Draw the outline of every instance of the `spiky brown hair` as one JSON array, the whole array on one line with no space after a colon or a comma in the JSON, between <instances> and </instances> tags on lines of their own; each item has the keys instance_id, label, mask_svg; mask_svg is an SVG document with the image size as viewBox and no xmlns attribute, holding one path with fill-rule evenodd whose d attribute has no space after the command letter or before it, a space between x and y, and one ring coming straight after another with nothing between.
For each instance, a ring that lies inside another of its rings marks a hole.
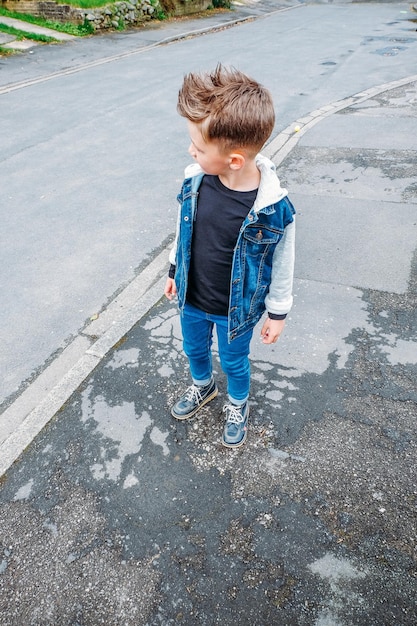
<instances>
[{"instance_id":1,"label":"spiky brown hair","mask_svg":"<svg viewBox=\"0 0 417 626\"><path fill-rule=\"evenodd\" d=\"M259 151L272 133L275 121L275 116L272 98L270 92L256 81L234 68L226 68L219 63L214 71L203 73L189 73L184 78L183 84L179 92L177 108L179 114L190 121L199 125L203 138L206 142L217 141L222 149L227 150L240 148L255 153Z\"/></svg>"}]
</instances>

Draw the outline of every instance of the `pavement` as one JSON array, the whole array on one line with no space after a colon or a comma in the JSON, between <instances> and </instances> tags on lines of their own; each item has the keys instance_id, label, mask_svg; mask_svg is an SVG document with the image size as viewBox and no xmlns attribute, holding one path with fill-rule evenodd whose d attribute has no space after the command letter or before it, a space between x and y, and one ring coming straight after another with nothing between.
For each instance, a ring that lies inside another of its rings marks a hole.
<instances>
[{"instance_id":1,"label":"pavement","mask_svg":"<svg viewBox=\"0 0 417 626\"><path fill-rule=\"evenodd\" d=\"M417 353L417 79L417 75L377 86L316 110L288 126L265 148L297 209L297 257L294 306L280 343L272 347L262 345L255 332L252 347L252 402L248 442L240 450L226 450L220 444L225 383L216 355L215 368L221 394L188 423L177 423L170 415L170 405L189 381L176 308L162 297L167 261L165 249L139 277L143 293L123 294L106 319L91 320L99 339L20 424L13 423L13 405L2 415L5 437L0 446L0 626L63 625L152 626L174 624L365 626L415 625L417 621L416 551Z\"/></svg>"},{"instance_id":2,"label":"pavement","mask_svg":"<svg viewBox=\"0 0 417 626\"><path fill-rule=\"evenodd\" d=\"M27 22L21 20L0 15L0 23L24 32L31 33L39 35L43 35L54 38L58 42L70 41L77 38L75 36L64 33L48 28L43 27ZM17 51L26 51L40 44L39 42L30 39L18 40L15 36L4 33L0 33L0 47Z\"/></svg>"},{"instance_id":3,"label":"pavement","mask_svg":"<svg viewBox=\"0 0 417 626\"><path fill-rule=\"evenodd\" d=\"M246 0L242 2L232 2L232 12L214 13L205 18L201 16L196 17L190 16L184 18L190 22L187 31L200 30L207 24L208 28L213 29L213 17L217 26L237 20L248 19L274 11L296 6L304 0ZM58 43L73 41L80 39L76 36L37 25L18 19L0 15L0 23L24 32L51 37ZM19 40L13 35L0 32L0 47L7 49L23 52L43 44L38 41L27 39ZM173 19L166 22L153 22L147 23L142 27L146 30L163 29L168 36L167 30L173 29L172 35L175 39L178 34L175 27L185 19ZM168 22L172 27L167 29Z\"/></svg>"}]
</instances>

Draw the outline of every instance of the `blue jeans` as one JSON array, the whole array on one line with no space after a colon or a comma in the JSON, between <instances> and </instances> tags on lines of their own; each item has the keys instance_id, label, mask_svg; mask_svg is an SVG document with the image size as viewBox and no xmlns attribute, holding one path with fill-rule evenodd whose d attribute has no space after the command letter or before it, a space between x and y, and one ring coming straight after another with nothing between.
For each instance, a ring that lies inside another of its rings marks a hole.
<instances>
[{"instance_id":1,"label":"blue jeans","mask_svg":"<svg viewBox=\"0 0 417 626\"><path fill-rule=\"evenodd\" d=\"M250 364L249 359L250 345L253 329L249 330L229 343L227 338L228 326L228 317L209 314L186 303L180 316L183 338L184 351L189 360L191 376L194 384L204 385L211 381L212 373L212 357L211 350L214 324L216 326L219 354L222 368L227 377L227 388L229 399L232 403L240 405L248 399L250 386Z\"/></svg>"}]
</instances>

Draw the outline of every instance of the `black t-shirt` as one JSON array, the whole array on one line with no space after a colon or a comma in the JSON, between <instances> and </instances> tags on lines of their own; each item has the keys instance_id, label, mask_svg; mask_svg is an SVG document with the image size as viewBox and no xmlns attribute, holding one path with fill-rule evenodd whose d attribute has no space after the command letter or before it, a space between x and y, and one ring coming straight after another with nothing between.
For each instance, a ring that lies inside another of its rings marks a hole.
<instances>
[{"instance_id":1,"label":"black t-shirt","mask_svg":"<svg viewBox=\"0 0 417 626\"><path fill-rule=\"evenodd\" d=\"M229 189L223 185L217 176L205 175L200 185L193 231L191 258L188 280L187 301L192 305L210 314L227 316L229 300L231 271L234 251L240 229L244 220L253 206L257 193L257 189L246 192L240 192Z\"/></svg>"}]
</instances>

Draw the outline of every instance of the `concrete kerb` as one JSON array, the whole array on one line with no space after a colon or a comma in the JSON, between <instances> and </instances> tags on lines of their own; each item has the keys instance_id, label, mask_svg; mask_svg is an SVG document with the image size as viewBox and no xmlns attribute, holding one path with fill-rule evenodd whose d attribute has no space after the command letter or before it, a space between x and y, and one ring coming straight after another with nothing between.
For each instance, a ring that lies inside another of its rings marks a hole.
<instances>
[{"instance_id":1,"label":"concrete kerb","mask_svg":"<svg viewBox=\"0 0 417 626\"><path fill-rule=\"evenodd\" d=\"M274 161L277 166L282 162L296 145L301 137L310 129L325 118L352 105L371 99L379 94L417 81L417 74L412 76L380 85L365 91L360 92L354 95L322 107L299 119L292 123L267 145L263 152L267 157Z\"/></svg>"},{"instance_id":2,"label":"concrete kerb","mask_svg":"<svg viewBox=\"0 0 417 626\"><path fill-rule=\"evenodd\" d=\"M57 413L81 384L97 367L103 359L151 309L161 299L166 278L168 251L168 246L116 297L98 319L93 321L83 330L82 335L87 341L88 347L84 343L79 355L75 349L76 358L68 370L43 396L40 401L38 396L35 406L25 407L25 396L31 395L31 386L2 414L2 423L17 425L0 444L0 477L4 475L39 433ZM417 74L412 76L378 86L325 106L296 121L290 125L269 143L263 151L278 166L296 145L303 134L323 119L343 109L370 99L379 94L417 81ZM59 360L65 358L65 353L72 348L68 346ZM41 376L48 378L48 367ZM78 336L73 343L79 340Z\"/></svg>"},{"instance_id":3,"label":"concrete kerb","mask_svg":"<svg viewBox=\"0 0 417 626\"><path fill-rule=\"evenodd\" d=\"M235 19L228 22L186 32L164 38L151 44L146 45L133 50L79 65L63 70L51 73L31 80L27 80L10 84L0 88L0 95L37 84L51 80L58 77L75 74L75 73L129 57L138 54L146 52L153 48L183 40L201 36L234 27L247 22L264 18L273 14L287 11L299 8L299 5L292 7L288 7L275 10L263 15L251 15Z\"/></svg>"},{"instance_id":4,"label":"concrete kerb","mask_svg":"<svg viewBox=\"0 0 417 626\"><path fill-rule=\"evenodd\" d=\"M0 95L37 84L51 80L55 78L74 74L86 70L138 54L146 52L153 48L183 40L226 29L241 23L257 19L255 15L238 19L218 26L201 29L180 34L165 38L159 41L141 47L137 49L78 65L68 69L55 72L33 79L10 84L0 88Z\"/></svg>"},{"instance_id":5,"label":"concrete kerb","mask_svg":"<svg viewBox=\"0 0 417 626\"><path fill-rule=\"evenodd\" d=\"M0 478L36 436L54 416L79 386L99 364L106 354L117 345L135 324L142 319L161 297L166 279L168 251L167 247L110 303L102 314L88 325L14 402L2 413L0 431Z\"/></svg>"}]
</instances>

